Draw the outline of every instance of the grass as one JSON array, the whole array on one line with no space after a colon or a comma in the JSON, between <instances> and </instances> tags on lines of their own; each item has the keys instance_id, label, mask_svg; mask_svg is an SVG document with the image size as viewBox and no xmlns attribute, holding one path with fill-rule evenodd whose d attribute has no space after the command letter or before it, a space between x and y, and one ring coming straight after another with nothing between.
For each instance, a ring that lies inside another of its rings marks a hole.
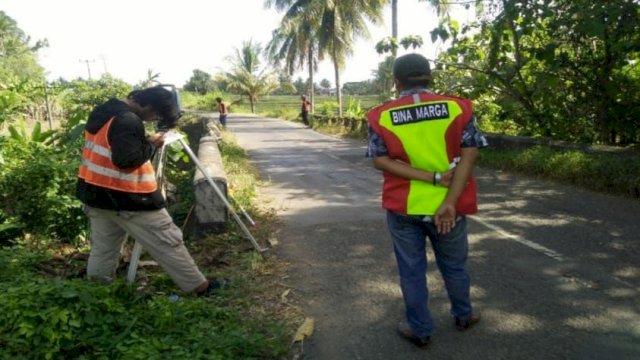
<instances>
[{"instance_id":1,"label":"grass","mask_svg":"<svg viewBox=\"0 0 640 360\"><path fill-rule=\"evenodd\" d=\"M640 158L636 155L630 155L599 153L588 153L576 150L558 150L539 146L535 146L527 149L495 149L489 148L482 150L480 164L492 168L513 171L525 174L564 182L597 191L618 194L633 198L640 199Z\"/></svg>"},{"instance_id":2,"label":"grass","mask_svg":"<svg viewBox=\"0 0 640 360\"><path fill-rule=\"evenodd\" d=\"M301 101L299 96L295 95L272 95L259 98L256 107L256 112L263 115L268 116L288 119L289 120L298 116L300 112ZM343 95L343 111L348 111L349 98L356 100L364 110L377 105L378 101L376 96L368 95L364 96L356 95ZM332 114L337 113L337 102L335 96L316 95L314 100L315 104L315 111L319 112L325 108ZM250 113L250 108L247 100L236 95L228 96L231 112L240 113Z\"/></svg>"}]
</instances>

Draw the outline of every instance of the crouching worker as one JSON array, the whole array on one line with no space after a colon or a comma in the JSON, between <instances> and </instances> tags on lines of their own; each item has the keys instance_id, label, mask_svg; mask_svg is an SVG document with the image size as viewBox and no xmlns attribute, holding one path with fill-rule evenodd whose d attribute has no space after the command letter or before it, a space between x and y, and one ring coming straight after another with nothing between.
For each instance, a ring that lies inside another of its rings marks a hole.
<instances>
[{"instance_id":1,"label":"crouching worker","mask_svg":"<svg viewBox=\"0 0 640 360\"><path fill-rule=\"evenodd\" d=\"M91 225L91 249L87 267L87 274L90 279L105 281L113 280L118 264L125 235L128 234L142 245L183 291L200 295L208 295L220 287L220 283L208 281L200 271L183 243L182 232L174 223L165 207L165 200L156 181L155 173L150 160L156 149L163 145L164 139L162 133L146 136L143 121L153 121L159 119L165 122L175 123L178 117L178 106L175 95L165 88L159 86L131 92L125 100L111 99L94 109L90 115L85 128L85 144L79 171L76 195L82 201Z\"/></svg>"}]
</instances>

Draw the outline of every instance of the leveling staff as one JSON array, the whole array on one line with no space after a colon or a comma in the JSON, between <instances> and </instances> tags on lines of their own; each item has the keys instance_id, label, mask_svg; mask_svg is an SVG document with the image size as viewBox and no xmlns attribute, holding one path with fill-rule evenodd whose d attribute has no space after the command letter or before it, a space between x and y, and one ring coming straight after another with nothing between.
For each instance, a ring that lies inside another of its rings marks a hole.
<instances>
[{"instance_id":1,"label":"leveling staff","mask_svg":"<svg viewBox=\"0 0 640 360\"><path fill-rule=\"evenodd\" d=\"M479 321L481 317L473 311L470 299L470 280L466 268L468 245L465 215L476 213L476 187L472 175L479 148L487 145L486 140L477 128L471 102L465 99L434 94L428 90L432 80L429 62L420 54L408 54L396 59L393 68L396 87L400 94L398 99L376 107L366 114L370 130L367 156L373 158L374 167L383 171L384 179L382 205L387 211L387 221L394 247L400 278L400 283L405 305L406 319L397 327L401 336L422 348L426 348L435 329L435 325L428 308L428 290L426 280L427 261L425 252L427 236L430 241L449 296L454 323L459 330L466 330Z\"/></svg>"},{"instance_id":2,"label":"leveling staff","mask_svg":"<svg viewBox=\"0 0 640 360\"><path fill-rule=\"evenodd\" d=\"M118 264L122 245L127 233L142 245L183 291L202 295L211 293L219 287L220 283L208 281L200 271L183 243L182 232L175 224L165 208L166 204L156 181L155 173L150 160L155 150L163 145L164 139L162 133L146 136L143 121L153 121L159 119L163 122L175 124L179 115L175 94L161 86L131 92L125 100L112 99L94 109L90 115L85 128L85 142L76 193L78 198L85 204L84 209L91 222L91 248L87 269L88 278L110 282L114 277Z\"/></svg>"}]
</instances>

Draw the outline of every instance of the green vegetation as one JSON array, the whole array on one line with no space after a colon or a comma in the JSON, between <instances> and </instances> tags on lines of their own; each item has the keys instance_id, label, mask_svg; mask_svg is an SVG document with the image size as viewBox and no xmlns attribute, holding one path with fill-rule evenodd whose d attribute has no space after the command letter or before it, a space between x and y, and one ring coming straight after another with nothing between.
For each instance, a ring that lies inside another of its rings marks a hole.
<instances>
[{"instance_id":1,"label":"green vegetation","mask_svg":"<svg viewBox=\"0 0 640 360\"><path fill-rule=\"evenodd\" d=\"M84 124L91 109L110 98L123 98L132 90L132 86L109 76L93 81L62 79L45 85L43 69L36 62L36 50L46 42L32 45L11 19L0 12L1 38L0 76L6 80L0 86L0 244L0 359L150 359L173 358L214 359L280 359L287 351L292 332L291 325L299 316L278 299L284 290L278 283L282 265L271 259L264 259L255 253L233 223L225 232L187 243L197 263L208 278L225 277L232 280L232 286L213 298L200 299L181 293L166 274L157 267L141 267L138 271L138 284L125 284L126 263L118 269L118 280L108 285L87 281L84 277L89 248L87 238L87 221L74 194ZM251 230L256 238L264 241L272 232L277 223L272 212L255 205L256 177L243 152L226 133L221 150L234 198L249 211L258 225ZM170 211L177 224L187 224L192 204L192 168L182 161L185 155L172 150L166 177L175 186L178 202L170 204ZM219 92L208 92L204 97L182 94L198 108L210 111ZM150 83L158 75L149 70L147 79ZM193 117L185 116L184 122L194 121ZM127 243L125 250L130 251L132 243ZM48 119L50 128L42 129ZM178 298L168 296L177 292Z\"/></svg>"},{"instance_id":2,"label":"green vegetation","mask_svg":"<svg viewBox=\"0 0 640 360\"><path fill-rule=\"evenodd\" d=\"M74 243L81 238L86 227L79 203L74 197L75 183L79 161L79 153L73 148L66 147L57 149L36 141L25 141L10 139L0 139L2 147L0 166L0 225L11 231L14 236L19 234L16 230L21 229L38 242L53 239ZM0 236L10 237L3 232L0 227Z\"/></svg>"},{"instance_id":3,"label":"green vegetation","mask_svg":"<svg viewBox=\"0 0 640 360\"><path fill-rule=\"evenodd\" d=\"M166 274L157 268L140 268L138 277L146 280L141 284L129 285L120 280L108 285L92 283L82 278L88 250L82 239L70 246L64 244L64 231L79 230L79 224L65 225L67 218L84 224L79 214L55 203L42 205L42 201L70 202L76 208L70 189L59 189L57 194L45 187L38 194L51 193L31 210L45 213L22 218L22 227L13 241L0 249L0 302L4 305L0 317L0 358L35 359L81 358L86 359L146 359L165 358L222 359L277 359L287 353L291 332L284 319L297 316L281 303L272 304L263 300L278 298L283 289L270 274L281 265L270 259L263 259L248 247L246 240L232 223L228 231L188 244L196 261L209 278L224 277L232 279L232 286L213 298L196 298L186 295L173 302L168 296L178 290ZM272 233L275 222L273 213L255 205L256 172L248 163L244 150L238 147L228 133L224 133L221 155L230 181L230 190L237 201L252 213L259 225L251 231L259 240ZM75 165L63 160L65 156L75 160L79 154L67 154L58 158L42 151L43 144L31 142L20 150L33 149L43 159L31 166L3 166L2 170L26 172L12 182L27 185L47 179L58 179L54 184L75 184ZM170 180L179 190L191 185L191 171L177 164L168 174ZM172 216L184 216L185 206L172 204ZM32 204L29 199L17 199L13 203L23 208ZM34 189L16 189L11 194L24 196ZM5 153L12 163L21 163L16 153ZM45 237L47 229L57 229L57 236ZM31 239L38 233L39 246L35 246ZM119 271L122 280L127 269L121 267ZM190 197L178 196L182 201L189 202ZM30 152L22 157L33 158ZM186 121L195 119L187 116Z\"/></svg>"},{"instance_id":4,"label":"green vegetation","mask_svg":"<svg viewBox=\"0 0 640 360\"><path fill-rule=\"evenodd\" d=\"M535 146L527 149L516 150L494 149L489 148L482 151L481 164L493 168L518 172L577 185L590 189L603 192L615 193L633 198L640 199L640 160L637 154L625 154L587 153L577 150L556 150L539 146Z\"/></svg>"},{"instance_id":5,"label":"green vegetation","mask_svg":"<svg viewBox=\"0 0 640 360\"><path fill-rule=\"evenodd\" d=\"M133 87L108 75L94 81L60 79L48 84L37 60L37 50L48 45L45 40L34 43L0 10L0 131L0 305L0 358L33 359L127 359L172 358L223 359L280 358L287 352L290 324L299 319L297 314L279 300L284 289L272 275L280 273L283 265L255 254L233 223L227 232L188 243L196 261L210 277L222 276L234 279L234 286L212 299L198 299L186 295L173 302L167 296L177 290L167 275L155 268L140 268L141 288L134 288L120 280L106 286L82 280L87 255L86 220L73 194L84 125L90 109L112 97L123 98ZM590 144L629 145L640 143L640 38L640 14L638 1L559 0L555 1L491 0L477 2L478 21L462 26L450 16L448 2L428 0L437 10L441 25L431 32L431 41L448 45L435 61L436 91L473 98L482 129L487 132L550 138ZM213 111L217 95L225 99L231 112L251 112L297 121L300 108L299 94L321 90L313 79L319 58L331 59L335 69L336 97L314 96L315 112L311 122L315 130L364 139L366 132L363 112L392 95L392 58L386 58L372 74L373 79L343 86L352 95L342 104L340 76L357 36L366 34L365 20L380 20L383 1L272 0L266 4L287 12L268 47L269 60L287 70L277 79L259 65L260 47L246 42L235 54L233 71L212 75L196 69L182 94L184 108ZM521 150L486 149L482 154L481 165L530 174L640 199L640 156L551 149L537 146ZM277 225L273 211L255 205L257 175L227 132L220 148L230 182L229 191L260 225L251 230L258 240L268 238ZM177 223L189 222L191 165L179 162L184 154L173 153L169 180L176 185L178 201L169 208ZM397 33L380 43L381 50L393 52L396 46L419 47L423 41L418 36L397 42ZM304 67L309 70L309 79L291 82L290 73ZM149 69L147 79L138 86L149 85L160 76ZM330 81L322 81L326 93ZM51 128L42 129L46 120Z\"/></svg>"},{"instance_id":6,"label":"green vegetation","mask_svg":"<svg viewBox=\"0 0 640 360\"><path fill-rule=\"evenodd\" d=\"M345 67L347 58L353 51L355 40L360 37L368 37L367 21L375 24L381 22L381 16L386 0L353 1L349 0L336 0L331 2L316 0L267 0L266 5L285 12L279 29L275 30L274 35L277 51L276 61L286 60L289 70L296 61L305 59L309 61L310 81L313 85L314 60L316 56L320 58L325 56L330 59L334 66L336 91L336 100L338 104L338 115L342 117L342 88L340 78L340 73ZM311 38L317 39L317 47L308 43ZM301 28L301 37L291 33ZM282 42L289 42L289 45L281 46ZM309 37L309 39L300 39L304 37Z\"/></svg>"},{"instance_id":7,"label":"green vegetation","mask_svg":"<svg viewBox=\"0 0 640 360\"><path fill-rule=\"evenodd\" d=\"M533 1L510 0L506 1L484 1L477 21L465 26L450 18L443 19L440 26L431 32L433 41L448 41L452 45L438 57L436 64L438 69L436 83L440 91L453 93L476 100L482 117L494 122L504 122L516 125L519 135L551 137L558 140L615 145L626 145L640 141L639 123L636 114L640 108L640 61L640 6L637 1L615 0L605 2L589 0Z\"/></svg>"},{"instance_id":8,"label":"green vegetation","mask_svg":"<svg viewBox=\"0 0 640 360\"><path fill-rule=\"evenodd\" d=\"M237 310L237 301L230 293L215 299L180 299L174 303L165 296L154 296L143 293L120 281L108 286L91 283L81 279L61 280L25 274L0 282L3 311L0 317L0 338L2 357L17 359L60 359L64 358L101 359L150 359L165 358L220 359L249 359L267 358L284 352L285 348L279 339L283 334L282 328L265 319L247 317Z\"/></svg>"},{"instance_id":9,"label":"green vegetation","mask_svg":"<svg viewBox=\"0 0 640 360\"><path fill-rule=\"evenodd\" d=\"M249 41L243 43L241 48L235 50L235 54L231 59L233 67L232 71L226 74L226 80L228 89L246 97L249 101L251 112L255 114L255 107L258 97L266 95L274 91L279 86L274 75L261 68L259 57L262 51L261 45Z\"/></svg>"}]
</instances>

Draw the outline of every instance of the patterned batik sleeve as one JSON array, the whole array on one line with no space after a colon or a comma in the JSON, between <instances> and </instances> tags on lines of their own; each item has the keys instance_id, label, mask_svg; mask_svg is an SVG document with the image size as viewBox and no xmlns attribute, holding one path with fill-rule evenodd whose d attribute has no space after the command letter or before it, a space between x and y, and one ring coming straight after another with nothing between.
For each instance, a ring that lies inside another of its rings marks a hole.
<instances>
[{"instance_id":1,"label":"patterned batik sleeve","mask_svg":"<svg viewBox=\"0 0 640 360\"><path fill-rule=\"evenodd\" d=\"M374 131L371 126L368 126L368 144L367 148L366 157L371 158L383 156L388 156L388 150L385 143L381 136Z\"/></svg>"},{"instance_id":2,"label":"patterned batik sleeve","mask_svg":"<svg viewBox=\"0 0 640 360\"><path fill-rule=\"evenodd\" d=\"M463 130L461 147L463 148L472 147L483 148L489 145L487 140L483 133L479 129L475 115L472 115L472 119Z\"/></svg>"}]
</instances>

